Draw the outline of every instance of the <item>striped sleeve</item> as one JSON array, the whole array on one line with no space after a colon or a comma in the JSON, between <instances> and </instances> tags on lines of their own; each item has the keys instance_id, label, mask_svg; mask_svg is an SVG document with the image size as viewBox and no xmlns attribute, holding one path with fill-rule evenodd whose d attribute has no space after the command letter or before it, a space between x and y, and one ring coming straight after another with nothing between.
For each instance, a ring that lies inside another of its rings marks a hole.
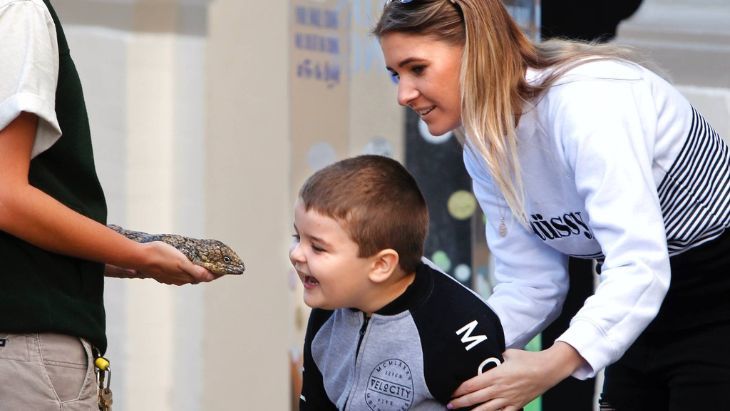
<instances>
[{"instance_id":1,"label":"striped sleeve","mask_svg":"<svg viewBox=\"0 0 730 411\"><path fill-rule=\"evenodd\" d=\"M672 166L658 187L658 193L666 228L669 253L673 255L718 237L730 224L730 151L727 145L718 134L696 110L692 107L692 124L685 143Z\"/></svg>"}]
</instances>

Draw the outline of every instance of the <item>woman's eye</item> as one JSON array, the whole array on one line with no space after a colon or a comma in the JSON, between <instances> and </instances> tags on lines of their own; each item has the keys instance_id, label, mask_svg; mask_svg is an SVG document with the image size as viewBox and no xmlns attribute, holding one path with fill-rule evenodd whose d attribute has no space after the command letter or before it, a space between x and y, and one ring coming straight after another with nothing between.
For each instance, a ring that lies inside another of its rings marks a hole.
<instances>
[{"instance_id":1,"label":"woman's eye","mask_svg":"<svg viewBox=\"0 0 730 411\"><path fill-rule=\"evenodd\" d=\"M393 82L397 84L399 81L399 76L398 74L394 72L390 72L391 79Z\"/></svg>"},{"instance_id":2,"label":"woman's eye","mask_svg":"<svg viewBox=\"0 0 730 411\"><path fill-rule=\"evenodd\" d=\"M300 236L297 234L292 234L292 237L294 241L299 242L300 240Z\"/></svg>"},{"instance_id":3,"label":"woman's eye","mask_svg":"<svg viewBox=\"0 0 730 411\"><path fill-rule=\"evenodd\" d=\"M414 74L419 75L423 73L426 67L424 66L415 66L411 69Z\"/></svg>"}]
</instances>

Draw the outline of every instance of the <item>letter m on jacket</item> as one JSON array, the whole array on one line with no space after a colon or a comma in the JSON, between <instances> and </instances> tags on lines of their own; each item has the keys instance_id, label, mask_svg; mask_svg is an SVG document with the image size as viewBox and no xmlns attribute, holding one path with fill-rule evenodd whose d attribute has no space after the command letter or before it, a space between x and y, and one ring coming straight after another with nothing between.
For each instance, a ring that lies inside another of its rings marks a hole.
<instances>
[{"instance_id":1,"label":"letter m on jacket","mask_svg":"<svg viewBox=\"0 0 730 411\"><path fill-rule=\"evenodd\" d=\"M483 335L479 335L473 336L471 335L478 324L477 320L474 320L456 331L456 335L464 334L461 338L461 342L465 344L470 343L464 348L468 351L483 341L487 340L487 336Z\"/></svg>"}]
</instances>

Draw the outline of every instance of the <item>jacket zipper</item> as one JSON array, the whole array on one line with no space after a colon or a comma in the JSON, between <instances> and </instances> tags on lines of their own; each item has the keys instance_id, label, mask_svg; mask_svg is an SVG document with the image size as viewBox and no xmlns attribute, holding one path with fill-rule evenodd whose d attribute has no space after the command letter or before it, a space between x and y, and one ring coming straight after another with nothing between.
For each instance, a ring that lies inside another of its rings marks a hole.
<instances>
[{"instance_id":1,"label":"jacket zipper","mask_svg":"<svg viewBox=\"0 0 730 411\"><path fill-rule=\"evenodd\" d=\"M348 394L348 399L345 403L343 409L346 410L351 396L354 391L357 387L358 377L357 375L359 367L358 366L358 360L360 356L360 351L363 339L366 333L370 318L363 313L364 321L359 331L359 337L357 345L356 354L355 376L353 380L354 386L350 387L351 391L349 395Z\"/></svg>"},{"instance_id":2,"label":"jacket zipper","mask_svg":"<svg viewBox=\"0 0 730 411\"><path fill-rule=\"evenodd\" d=\"M361 347L362 341L366 332L368 324L370 319L369 317L364 315L364 321L359 331L359 338L357 346L356 355L356 360L359 356L359 352Z\"/></svg>"}]
</instances>

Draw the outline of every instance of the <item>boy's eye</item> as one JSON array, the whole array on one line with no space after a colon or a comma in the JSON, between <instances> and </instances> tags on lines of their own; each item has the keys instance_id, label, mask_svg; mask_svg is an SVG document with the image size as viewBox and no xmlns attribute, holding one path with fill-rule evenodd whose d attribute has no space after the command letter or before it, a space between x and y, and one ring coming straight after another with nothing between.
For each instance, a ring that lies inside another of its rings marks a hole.
<instances>
[{"instance_id":1,"label":"boy's eye","mask_svg":"<svg viewBox=\"0 0 730 411\"><path fill-rule=\"evenodd\" d=\"M312 249L316 252L323 252L326 250L314 244L312 244Z\"/></svg>"},{"instance_id":2,"label":"boy's eye","mask_svg":"<svg viewBox=\"0 0 730 411\"><path fill-rule=\"evenodd\" d=\"M299 242L300 240L300 236L297 234L292 234L292 239L293 237L294 241Z\"/></svg>"}]
</instances>

